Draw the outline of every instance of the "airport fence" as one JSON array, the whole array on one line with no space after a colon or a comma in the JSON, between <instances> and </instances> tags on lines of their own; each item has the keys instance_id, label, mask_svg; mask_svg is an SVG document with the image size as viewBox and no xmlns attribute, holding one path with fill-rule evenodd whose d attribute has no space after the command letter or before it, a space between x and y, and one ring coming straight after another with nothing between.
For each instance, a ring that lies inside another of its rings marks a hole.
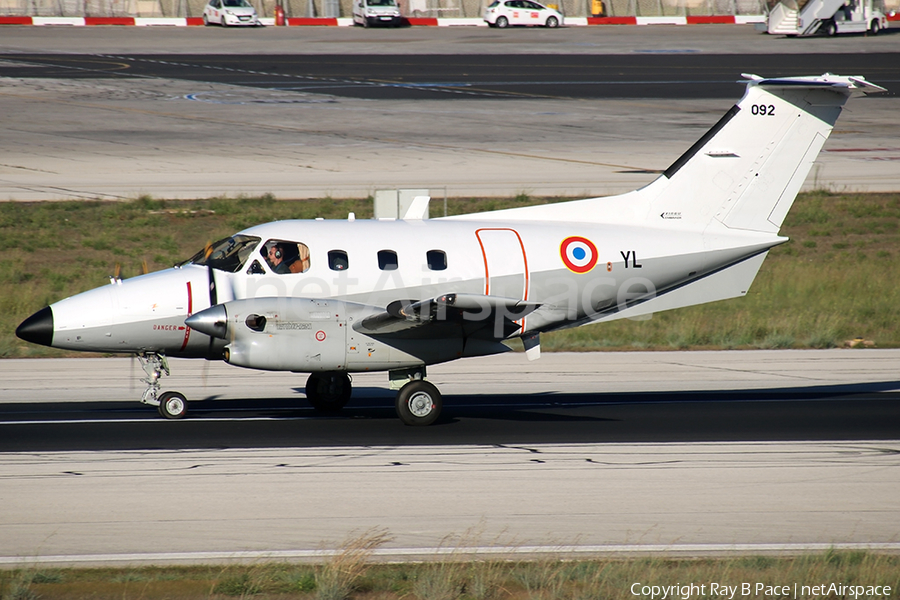
<instances>
[{"instance_id":1,"label":"airport fence","mask_svg":"<svg viewBox=\"0 0 900 600\"><path fill-rule=\"evenodd\" d=\"M0 0L0 16L65 17L115 17L188 18L201 16L205 0ZM544 0L558 6L566 16L575 17L608 16L613 17L739 16L764 14L766 0ZM281 4L287 17L304 18L335 18L352 16L351 0L250 0L261 17L274 17L276 4ZM479 18L490 0L399 0L402 12L410 17Z\"/></svg>"}]
</instances>

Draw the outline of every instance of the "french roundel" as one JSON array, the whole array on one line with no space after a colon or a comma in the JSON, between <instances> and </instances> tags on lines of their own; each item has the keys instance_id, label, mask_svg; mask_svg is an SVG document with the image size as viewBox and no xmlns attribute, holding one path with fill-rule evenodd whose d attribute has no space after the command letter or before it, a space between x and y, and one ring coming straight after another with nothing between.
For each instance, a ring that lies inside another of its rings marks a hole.
<instances>
[{"instance_id":1,"label":"french roundel","mask_svg":"<svg viewBox=\"0 0 900 600\"><path fill-rule=\"evenodd\" d=\"M581 237L574 236L566 238L561 244L560 249L561 258L568 269L576 273L585 273L593 269L596 264L598 259L597 250L594 244L588 239Z\"/></svg>"}]
</instances>

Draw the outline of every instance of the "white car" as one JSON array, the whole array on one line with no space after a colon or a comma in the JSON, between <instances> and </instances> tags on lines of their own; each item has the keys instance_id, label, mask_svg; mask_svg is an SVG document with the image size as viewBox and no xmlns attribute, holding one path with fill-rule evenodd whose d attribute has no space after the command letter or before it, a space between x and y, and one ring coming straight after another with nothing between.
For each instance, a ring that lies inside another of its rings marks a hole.
<instances>
[{"instance_id":1,"label":"white car","mask_svg":"<svg viewBox=\"0 0 900 600\"><path fill-rule=\"evenodd\" d=\"M494 0L485 10L484 19L490 27L504 28L513 25L533 25L554 28L563 24L563 15L554 9L530 0Z\"/></svg>"},{"instance_id":2,"label":"white car","mask_svg":"<svg viewBox=\"0 0 900 600\"><path fill-rule=\"evenodd\" d=\"M403 20L398 6L395 0L353 0L353 23L361 25L365 27L376 25L399 26L403 24Z\"/></svg>"},{"instance_id":3,"label":"white car","mask_svg":"<svg viewBox=\"0 0 900 600\"><path fill-rule=\"evenodd\" d=\"M224 26L240 25L245 26L261 26L256 12L252 5L246 0L210 0L204 8L202 17L204 25L217 24Z\"/></svg>"}]
</instances>

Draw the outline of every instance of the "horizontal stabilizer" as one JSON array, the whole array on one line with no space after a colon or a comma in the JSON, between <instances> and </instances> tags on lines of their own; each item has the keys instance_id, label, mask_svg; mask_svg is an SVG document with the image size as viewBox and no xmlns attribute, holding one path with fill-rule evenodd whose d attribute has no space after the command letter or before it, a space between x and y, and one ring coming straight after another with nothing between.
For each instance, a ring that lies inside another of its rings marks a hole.
<instances>
[{"instance_id":1,"label":"horizontal stabilizer","mask_svg":"<svg viewBox=\"0 0 900 600\"><path fill-rule=\"evenodd\" d=\"M842 76L826 73L820 76L809 76L774 78L763 78L757 75L745 73L741 76L750 81L750 85L760 85L770 89L791 89L804 88L811 89L831 88L835 90L846 90L847 95L866 95L886 92L887 89L869 82L862 76Z\"/></svg>"},{"instance_id":2,"label":"horizontal stabilizer","mask_svg":"<svg viewBox=\"0 0 900 600\"><path fill-rule=\"evenodd\" d=\"M745 296L768 252L762 252L722 270L659 294L655 296L632 304L594 320L602 322L628 318L632 319L662 311L732 298Z\"/></svg>"}]
</instances>

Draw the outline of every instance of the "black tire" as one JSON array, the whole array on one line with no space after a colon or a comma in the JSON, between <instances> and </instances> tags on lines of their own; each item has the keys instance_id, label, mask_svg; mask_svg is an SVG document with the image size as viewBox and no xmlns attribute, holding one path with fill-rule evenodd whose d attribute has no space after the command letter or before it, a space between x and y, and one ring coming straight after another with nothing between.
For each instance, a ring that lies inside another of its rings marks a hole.
<instances>
[{"instance_id":1,"label":"black tire","mask_svg":"<svg viewBox=\"0 0 900 600\"><path fill-rule=\"evenodd\" d=\"M416 380L408 383L401 388L396 397L396 410L399 418L405 425L414 426L429 426L439 418L442 408L442 396L435 386L426 381Z\"/></svg>"},{"instance_id":2,"label":"black tire","mask_svg":"<svg viewBox=\"0 0 900 600\"><path fill-rule=\"evenodd\" d=\"M496 19L495 24L496 28L506 28L509 26L509 22L507 18L503 16L501 16Z\"/></svg>"},{"instance_id":3,"label":"black tire","mask_svg":"<svg viewBox=\"0 0 900 600\"><path fill-rule=\"evenodd\" d=\"M159 404L158 411L161 416L167 419L175 420L184 418L187 412L188 403L185 396L178 392L165 392L159 396L160 406Z\"/></svg>"},{"instance_id":4,"label":"black tire","mask_svg":"<svg viewBox=\"0 0 900 600\"><path fill-rule=\"evenodd\" d=\"M870 34L873 36L877 36L880 31L880 24L878 20L877 19L872 21L870 29Z\"/></svg>"},{"instance_id":5,"label":"black tire","mask_svg":"<svg viewBox=\"0 0 900 600\"><path fill-rule=\"evenodd\" d=\"M206 14L205 13L202 17L203 25L206 26L210 26L210 24L208 18Z\"/></svg>"},{"instance_id":6,"label":"black tire","mask_svg":"<svg viewBox=\"0 0 900 600\"><path fill-rule=\"evenodd\" d=\"M326 413L336 413L341 411L350 399L352 392L351 378L345 373L336 372L334 373L312 373L308 379L305 388L307 399L316 411Z\"/></svg>"},{"instance_id":7,"label":"black tire","mask_svg":"<svg viewBox=\"0 0 900 600\"><path fill-rule=\"evenodd\" d=\"M832 37L837 35L837 29L836 25L834 21L828 20L823 26L823 31L826 36Z\"/></svg>"},{"instance_id":8,"label":"black tire","mask_svg":"<svg viewBox=\"0 0 900 600\"><path fill-rule=\"evenodd\" d=\"M551 16L547 19L546 24L545 24L547 28L556 28L559 26L559 22L557 18L555 16Z\"/></svg>"},{"instance_id":9,"label":"black tire","mask_svg":"<svg viewBox=\"0 0 900 600\"><path fill-rule=\"evenodd\" d=\"M224 27L228 27L227 21L225 15L223 14L220 18L220 26Z\"/></svg>"}]
</instances>

